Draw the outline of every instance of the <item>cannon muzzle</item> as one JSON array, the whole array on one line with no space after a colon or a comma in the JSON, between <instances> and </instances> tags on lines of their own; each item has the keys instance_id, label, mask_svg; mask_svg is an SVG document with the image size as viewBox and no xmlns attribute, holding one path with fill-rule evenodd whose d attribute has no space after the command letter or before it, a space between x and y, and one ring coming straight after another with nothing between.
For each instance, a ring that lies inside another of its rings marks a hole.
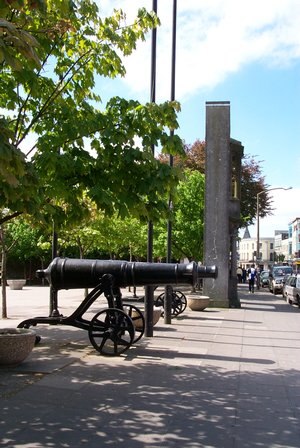
<instances>
[{"instance_id":1,"label":"cannon muzzle","mask_svg":"<svg viewBox=\"0 0 300 448\"><path fill-rule=\"evenodd\" d=\"M112 274L115 286L122 287L133 286L190 284L195 285L200 278L217 278L217 266L199 266L194 262L186 264L134 262L108 260L74 259L57 257L51 262L47 269L37 271L37 278L46 278L49 283L55 290L83 288L93 288L99 284L103 275L108 274Z\"/></svg>"}]
</instances>

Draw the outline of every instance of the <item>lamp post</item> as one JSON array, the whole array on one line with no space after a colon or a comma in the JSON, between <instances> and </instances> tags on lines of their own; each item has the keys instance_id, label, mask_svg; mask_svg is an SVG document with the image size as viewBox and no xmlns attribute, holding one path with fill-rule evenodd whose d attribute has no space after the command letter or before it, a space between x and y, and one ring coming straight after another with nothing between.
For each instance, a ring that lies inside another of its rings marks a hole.
<instances>
[{"instance_id":1,"label":"lamp post","mask_svg":"<svg viewBox=\"0 0 300 448\"><path fill-rule=\"evenodd\" d=\"M291 187L286 188L282 187L274 187L276 188L272 188L260 191L257 195L257 237L256 257L256 261L258 261L260 257L259 258L260 252L260 245L259 218L259 196L264 193L275 190L289 190L293 188Z\"/></svg>"},{"instance_id":2,"label":"lamp post","mask_svg":"<svg viewBox=\"0 0 300 448\"><path fill-rule=\"evenodd\" d=\"M177 13L177 0L173 0L173 9L172 32L172 40L171 75L171 93L170 100L173 101L175 100L175 79L176 57L176 35ZM172 298L173 289L171 285L166 285L165 288L164 313L164 324L171 324L172 314L171 316ZM166 262L171 264L172 240L172 223L170 219L167 222L167 251ZM169 154L169 164L172 168L173 164L173 155ZM171 212L172 206L172 198L170 195L169 200L169 209ZM174 130L170 130L170 136L174 136Z\"/></svg>"},{"instance_id":3,"label":"lamp post","mask_svg":"<svg viewBox=\"0 0 300 448\"><path fill-rule=\"evenodd\" d=\"M151 285L147 285L145 288L145 337L153 337L153 316L154 294L154 287ZM151 65L150 88L150 101L155 104L156 100L156 57L157 35L157 28L152 28L151 55ZM147 253L147 262L153 262L153 221L149 219L148 224ZM157 0L153 0L152 5L153 12L157 15ZM155 151L154 143L151 147L153 155Z\"/></svg>"}]
</instances>

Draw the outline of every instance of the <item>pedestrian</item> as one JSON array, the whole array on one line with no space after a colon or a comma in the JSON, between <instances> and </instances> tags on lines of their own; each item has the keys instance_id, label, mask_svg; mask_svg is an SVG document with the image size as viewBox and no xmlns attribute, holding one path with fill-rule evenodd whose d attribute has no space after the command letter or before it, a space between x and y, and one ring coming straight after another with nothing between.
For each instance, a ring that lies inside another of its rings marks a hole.
<instances>
[{"instance_id":1,"label":"pedestrian","mask_svg":"<svg viewBox=\"0 0 300 448\"><path fill-rule=\"evenodd\" d=\"M238 283L242 283L242 277L243 271L240 265L237 269L237 275Z\"/></svg>"},{"instance_id":2,"label":"pedestrian","mask_svg":"<svg viewBox=\"0 0 300 448\"><path fill-rule=\"evenodd\" d=\"M242 274L242 283L245 284L246 282L247 274L247 272L244 266L242 269L243 273Z\"/></svg>"},{"instance_id":3,"label":"pedestrian","mask_svg":"<svg viewBox=\"0 0 300 448\"><path fill-rule=\"evenodd\" d=\"M252 264L250 268L249 267L247 274L248 272L248 277L249 293L254 293L254 286L257 273L256 269L254 264Z\"/></svg>"}]
</instances>

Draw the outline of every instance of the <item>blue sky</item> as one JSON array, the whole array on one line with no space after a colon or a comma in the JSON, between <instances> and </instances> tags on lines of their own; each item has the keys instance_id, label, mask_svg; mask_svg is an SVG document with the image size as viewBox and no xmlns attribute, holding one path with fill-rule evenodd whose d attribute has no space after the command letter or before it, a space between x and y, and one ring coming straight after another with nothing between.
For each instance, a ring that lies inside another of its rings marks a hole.
<instances>
[{"instance_id":1,"label":"blue sky","mask_svg":"<svg viewBox=\"0 0 300 448\"><path fill-rule=\"evenodd\" d=\"M245 148L245 153L256 157L256 161L261 161L262 172L270 188L293 186L290 191L276 190L272 192L274 212L272 216L260 220L260 236L273 236L275 230L286 230L289 222L300 215L300 108L300 0L254 0L250 1L230 0L177 0L176 99L182 104L179 119L180 129L176 132L188 143L205 139L205 101L230 101L231 117L231 137L241 141ZM139 46L135 54L126 60L127 75L124 79L111 82L102 79L99 93L105 92L103 98L115 95L134 98L144 102L149 100L151 48L151 34L148 40ZM157 102L168 100L170 96L171 60L171 37L173 0L158 0L158 15L162 21L157 33L157 76L156 80ZM109 14L113 8L122 9L126 12L129 24L140 6L152 10L152 0L99 0L100 10L104 15ZM252 237L256 236L256 225L249 229Z\"/></svg>"}]
</instances>

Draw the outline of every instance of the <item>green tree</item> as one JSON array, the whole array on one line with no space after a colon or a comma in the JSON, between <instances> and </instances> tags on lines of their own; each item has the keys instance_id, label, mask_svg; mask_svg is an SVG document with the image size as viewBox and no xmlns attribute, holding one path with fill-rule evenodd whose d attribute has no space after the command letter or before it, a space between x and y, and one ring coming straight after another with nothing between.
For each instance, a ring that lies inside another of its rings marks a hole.
<instances>
[{"instance_id":1,"label":"green tree","mask_svg":"<svg viewBox=\"0 0 300 448\"><path fill-rule=\"evenodd\" d=\"M257 162L254 157L247 155L243 157L242 166L241 191L241 207L242 223L241 227L245 227L253 224L256 219L257 203L257 193L267 190L269 186L265 181L265 177L263 176L260 164L262 162ZM273 213L272 203L272 199L268 191L260 195L260 203L259 212L261 219Z\"/></svg>"},{"instance_id":2,"label":"green tree","mask_svg":"<svg viewBox=\"0 0 300 448\"><path fill-rule=\"evenodd\" d=\"M255 157L245 154L242 160L241 193L241 222L240 227L245 227L252 224L256 218L256 197L257 193L268 189L269 185L265 183L265 178L262 173L261 162L256 160ZM182 169L186 168L198 171L205 174L205 141L197 140L192 144L185 144L185 151L186 157L184 158L177 156L174 157L174 164L181 167ZM260 217L265 217L272 214L272 200L269 194L266 192L260 196ZM166 162L168 159L166 155L162 154L159 159Z\"/></svg>"},{"instance_id":3,"label":"green tree","mask_svg":"<svg viewBox=\"0 0 300 448\"><path fill-rule=\"evenodd\" d=\"M70 226L69 224L66 229L60 231L58 242L59 242L59 252L63 254L72 252L72 248L76 248L76 256L82 258L97 257L104 256L113 259L119 258L132 259L146 258L147 244L147 225L136 218L132 217L120 218L116 213L112 216L107 216L93 205L89 202L89 207L91 211L89 218L83 221L78 225Z\"/></svg>"},{"instance_id":4,"label":"green tree","mask_svg":"<svg viewBox=\"0 0 300 448\"><path fill-rule=\"evenodd\" d=\"M174 218L172 242L176 258L181 258L185 257L191 260L199 261L203 260L203 243L204 221L204 199L205 177L201 172L186 169L184 172L186 178L180 182L178 187L177 194L178 199L174 207Z\"/></svg>"},{"instance_id":5,"label":"green tree","mask_svg":"<svg viewBox=\"0 0 300 448\"><path fill-rule=\"evenodd\" d=\"M9 250L9 246L8 248L6 241L5 226L6 225L2 224L0 226L0 236L1 258L1 280L2 302L2 312L1 314L2 318L7 318L7 308L6 291L7 269L7 254Z\"/></svg>"},{"instance_id":6,"label":"green tree","mask_svg":"<svg viewBox=\"0 0 300 448\"><path fill-rule=\"evenodd\" d=\"M106 213L112 214L116 211L123 217L131 211L137 217L152 218L168 211L164 197L176 187L179 173L155 159L152 153L152 145L162 145L163 151L174 153L182 151L182 143L178 136L170 137L169 130L178 128L176 113L180 109L177 102L169 102L159 105L151 103L143 105L136 101L114 97L105 105L101 104L101 93L96 80L105 77L125 76L125 69L121 58L131 54L139 40L144 40L148 31L160 24L157 17L143 8L138 11L136 20L128 26L122 11L115 11L111 17L101 17L96 3L91 0L59 0L37 1L8 0L0 4L0 62L1 77L0 90L0 107L3 112L0 122L0 209L9 209L10 213L1 216L1 223L21 213L40 215L45 221L54 218L56 223L81 219L86 213L82 204L85 193Z\"/></svg>"},{"instance_id":7,"label":"green tree","mask_svg":"<svg viewBox=\"0 0 300 448\"><path fill-rule=\"evenodd\" d=\"M131 261L140 261L146 259L147 249L147 225L139 220L133 217L128 217L124 219L110 219L114 223L116 239L117 244L118 248L116 251L117 255L121 258L127 258ZM110 218L106 218L106 222L107 220Z\"/></svg>"},{"instance_id":8,"label":"green tree","mask_svg":"<svg viewBox=\"0 0 300 448\"><path fill-rule=\"evenodd\" d=\"M45 255L45 251L41 244L43 240L43 234L37 229L32 227L30 223L23 218L19 218L1 225L0 228L0 242L1 254L0 258L1 272L2 298L2 318L7 318L6 293L6 282L7 278L19 278L21 273L13 271L14 269L7 270L7 264L18 264L23 267L22 278L27 278L27 273L30 277L31 273L29 268L28 274L25 267L29 266L30 267L32 259L39 259L43 260Z\"/></svg>"},{"instance_id":9,"label":"green tree","mask_svg":"<svg viewBox=\"0 0 300 448\"><path fill-rule=\"evenodd\" d=\"M23 218L24 217L20 217L6 224L6 238L7 244L11 247L10 252L10 257L24 264L32 258L40 258L42 255L42 249L40 248L41 236L41 230L37 229L37 227L33 227L30 222Z\"/></svg>"}]
</instances>

